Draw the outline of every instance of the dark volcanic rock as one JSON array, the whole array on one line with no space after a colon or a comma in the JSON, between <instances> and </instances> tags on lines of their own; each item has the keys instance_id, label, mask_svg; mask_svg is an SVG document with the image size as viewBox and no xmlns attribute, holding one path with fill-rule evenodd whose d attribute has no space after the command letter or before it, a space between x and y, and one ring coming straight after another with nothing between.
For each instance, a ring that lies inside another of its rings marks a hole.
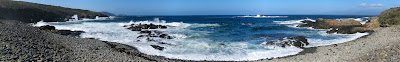
<instances>
[{"instance_id":1,"label":"dark volcanic rock","mask_svg":"<svg viewBox=\"0 0 400 62\"><path fill-rule=\"evenodd\" d=\"M163 50L165 48L158 45L149 45L158 50Z\"/></svg>"},{"instance_id":2,"label":"dark volcanic rock","mask_svg":"<svg viewBox=\"0 0 400 62\"><path fill-rule=\"evenodd\" d=\"M130 27L126 29L130 29L132 31L141 31L143 29L139 27Z\"/></svg>"},{"instance_id":3,"label":"dark volcanic rock","mask_svg":"<svg viewBox=\"0 0 400 62\"><path fill-rule=\"evenodd\" d=\"M167 35L168 34L161 34L159 37L163 38L172 39L172 37Z\"/></svg>"},{"instance_id":4,"label":"dark volcanic rock","mask_svg":"<svg viewBox=\"0 0 400 62\"><path fill-rule=\"evenodd\" d=\"M362 33L369 32L373 32L373 30L369 30L366 28L362 26L341 26L343 27L332 28L332 30L325 32L329 34L333 33L348 34L353 34L358 32Z\"/></svg>"},{"instance_id":5,"label":"dark volcanic rock","mask_svg":"<svg viewBox=\"0 0 400 62\"><path fill-rule=\"evenodd\" d=\"M54 26L46 25L44 26L40 26L39 29L42 30L55 30L55 27Z\"/></svg>"},{"instance_id":6,"label":"dark volcanic rock","mask_svg":"<svg viewBox=\"0 0 400 62\"><path fill-rule=\"evenodd\" d=\"M64 35L73 37L77 37L82 33L84 33L84 31L78 31L64 30L56 30L58 31L53 31L53 33Z\"/></svg>"},{"instance_id":7,"label":"dark volcanic rock","mask_svg":"<svg viewBox=\"0 0 400 62\"><path fill-rule=\"evenodd\" d=\"M122 27L129 27L126 29L130 29L132 31L139 31L139 33L143 34L141 35L140 35L136 38L140 38L147 37L147 39L145 40L150 41L156 41L152 38L160 38L169 39L173 39L174 37L164 33L162 31L154 30L148 30L151 29L166 29L167 27L168 26L160 25L156 25L152 23L148 24L136 24L126 25Z\"/></svg>"},{"instance_id":8,"label":"dark volcanic rock","mask_svg":"<svg viewBox=\"0 0 400 62\"><path fill-rule=\"evenodd\" d=\"M144 30L146 31L140 31L140 33L147 33L151 34L152 32L148 30Z\"/></svg>"},{"instance_id":9,"label":"dark volcanic rock","mask_svg":"<svg viewBox=\"0 0 400 62\"><path fill-rule=\"evenodd\" d=\"M304 23L307 23L302 25L296 26L299 27L311 27L315 29L332 29L332 30L325 32L329 34L333 33L348 34L353 34L359 32L368 32L373 30L369 30L366 28L359 22L352 19L340 20L326 19L319 18L319 19L315 21L317 22L313 22L308 20L301 21Z\"/></svg>"},{"instance_id":10,"label":"dark volcanic rock","mask_svg":"<svg viewBox=\"0 0 400 62\"><path fill-rule=\"evenodd\" d=\"M74 37L78 37L81 33L84 33L84 31L78 31L64 30L56 30L54 26L47 25L38 27L40 30L46 30L50 32L58 34L63 35Z\"/></svg>"},{"instance_id":11,"label":"dark volcanic rock","mask_svg":"<svg viewBox=\"0 0 400 62\"><path fill-rule=\"evenodd\" d=\"M263 45L267 45L268 46L274 45L282 47L292 46L301 47L301 48L307 45L309 45L309 43L308 43L306 38L303 36L299 36L295 37L288 37L279 39L264 43Z\"/></svg>"}]
</instances>

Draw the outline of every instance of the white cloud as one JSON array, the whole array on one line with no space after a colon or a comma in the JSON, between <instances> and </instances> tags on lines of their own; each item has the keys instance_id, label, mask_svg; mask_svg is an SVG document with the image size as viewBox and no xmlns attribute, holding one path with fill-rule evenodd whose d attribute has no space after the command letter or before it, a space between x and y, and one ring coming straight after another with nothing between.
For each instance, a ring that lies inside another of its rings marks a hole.
<instances>
[{"instance_id":1,"label":"white cloud","mask_svg":"<svg viewBox=\"0 0 400 62\"><path fill-rule=\"evenodd\" d=\"M358 6L362 7L373 8L384 7L384 4L372 4L362 3Z\"/></svg>"}]
</instances>

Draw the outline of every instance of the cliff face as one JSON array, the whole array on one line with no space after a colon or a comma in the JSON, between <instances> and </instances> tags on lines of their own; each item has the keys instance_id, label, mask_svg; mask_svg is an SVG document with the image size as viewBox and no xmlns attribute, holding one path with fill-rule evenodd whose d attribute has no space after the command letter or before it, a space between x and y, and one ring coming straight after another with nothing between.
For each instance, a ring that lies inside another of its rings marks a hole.
<instances>
[{"instance_id":1,"label":"cliff face","mask_svg":"<svg viewBox=\"0 0 400 62\"><path fill-rule=\"evenodd\" d=\"M376 17L378 17L378 21L383 25L390 25L388 26L393 25L399 25L400 23L400 7L395 7L397 8L392 8L384 11L378 16Z\"/></svg>"},{"instance_id":2,"label":"cliff face","mask_svg":"<svg viewBox=\"0 0 400 62\"><path fill-rule=\"evenodd\" d=\"M26 2L18 1L4 0L0 0L0 19L11 20L18 20L20 21L29 23L36 22L43 20L46 22L62 22L68 20L71 16L75 14L79 15L80 18L95 18L95 16L108 16L102 13L86 10L76 9L60 7L58 6L54 6L41 4Z\"/></svg>"}]
</instances>

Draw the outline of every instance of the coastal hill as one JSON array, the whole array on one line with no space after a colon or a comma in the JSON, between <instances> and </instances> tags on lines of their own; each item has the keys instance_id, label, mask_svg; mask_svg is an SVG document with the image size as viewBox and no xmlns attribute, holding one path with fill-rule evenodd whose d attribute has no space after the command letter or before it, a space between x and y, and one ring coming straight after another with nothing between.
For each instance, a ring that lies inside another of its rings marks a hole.
<instances>
[{"instance_id":1,"label":"coastal hill","mask_svg":"<svg viewBox=\"0 0 400 62\"><path fill-rule=\"evenodd\" d=\"M400 7L395 7L397 8L392 8L384 11L378 16L376 17L380 18L378 20L381 24L386 25L399 25L400 23Z\"/></svg>"},{"instance_id":2,"label":"coastal hill","mask_svg":"<svg viewBox=\"0 0 400 62\"><path fill-rule=\"evenodd\" d=\"M73 15L77 14L79 17L80 18L94 18L97 16L107 16L107 15L102 13L90 11L88 10L75 9L62 7L58 6L55 6L40 4L28 2L19 1L5 0L0 0L0 19L7 20L16 20L29 23L41 21L42 20L46 22L62 22L67 20Z\"/></svg>"}]
</instances>

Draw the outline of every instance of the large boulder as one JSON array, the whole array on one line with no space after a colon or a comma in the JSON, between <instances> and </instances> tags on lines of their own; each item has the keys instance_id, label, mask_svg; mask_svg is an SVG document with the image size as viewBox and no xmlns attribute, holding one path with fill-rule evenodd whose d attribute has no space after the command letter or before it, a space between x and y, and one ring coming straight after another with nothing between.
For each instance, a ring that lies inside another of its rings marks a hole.
<instances>
[{"instance_id":1,"label":"large boulder","mask_svg":"<svg viewBox=\"0 0 400 62\"><path fill-rule=\"evenodd\" d=\"M309 43L308 43L306 38L303 36L298 36L296 37L288 37L282 38L268 42L264 42L263 45L270 46L276 46L283 47L294 46L302 48L307 45L309 45Z\"/></svg>"},{"instance_id":2,"label":"large boulder","mask_svg":"<svg viewBox=\"0 0 400 62\"><path fill-rule=\"evenodd\" d=\"M163 50L164 48L164 47L157 45L149 45L155 49L159 50Z\"/></svg>"}]
</instances>

